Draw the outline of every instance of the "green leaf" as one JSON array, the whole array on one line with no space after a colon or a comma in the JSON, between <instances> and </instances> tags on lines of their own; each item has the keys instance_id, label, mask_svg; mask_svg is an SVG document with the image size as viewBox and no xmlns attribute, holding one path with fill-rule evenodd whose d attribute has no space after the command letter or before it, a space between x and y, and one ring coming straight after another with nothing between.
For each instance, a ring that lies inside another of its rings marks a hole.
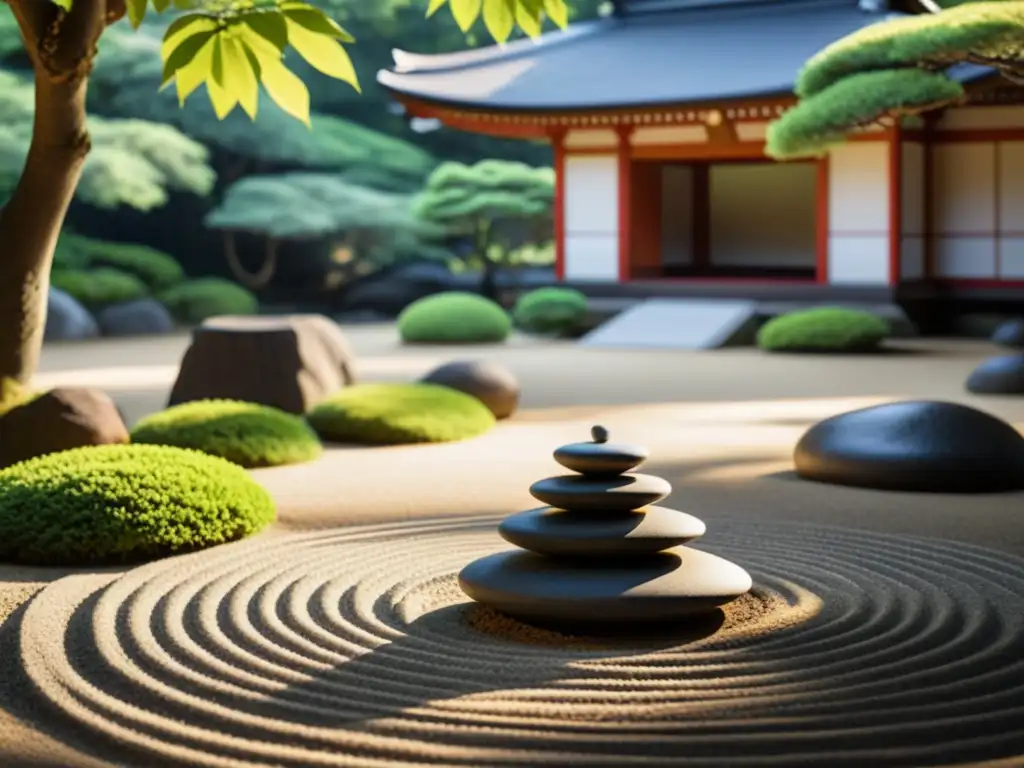
<instances>
[{"instance_id":1,"label":"green leaf","mask_svg":"<svg viewBox=\"0 0 1024 768\"><path fill-rule=\"evenodd\" d=\"M244 42L233 36L225 35L221 41L222 79L221 84L228 93L233 95L252 120L256 118L258 107L258 74L253 64L254 58L247 55Z\"/></svg>"},{"instance_id":2,"label":"green leaf","mask_svg":"<svg viewBox=\"0 0 1024 768\"><path fill-rule=\"evenodd\" d=\"M171 0L152 0L152 4L154 9L157 13L161 13L165 11L171 4Z\"/></svg>"},{"instance_id":3,"label":"green leaf","mask_svg":"<svg viewBox=\"0 0 1024 768\"><path fill-rule=\"evenodd\" d=\"M543 0L520 0L516 5L516 22L520 29L530 37L536 37L540 35L542 31L543 21L542 17L543 9Z\"/></svg>"},{"instance_id":4,"label":"green leaf","mask_svg":"<svg viewBox=\"0 0 1024 768\"><path fill-rule=\"evenodd\" d=\"M215 31L218 25L216 20L204 14L187 14L180 17L170 24L165 33L161 48L161 57L163 61L167 60L173 50L177 48L187 37L200 32Z\"/></svg>"},{"instance_id":5,"label":"green leaf","mask_svg":"<svg viewBox=\"0 0 1024 768\"><path fill-rule=\"evenodd\" d=\"M331 37L321 33L311 31L287 17L288 42L309 64L322 73L350 84L359 92L358 79L351 59L340 43Z\"/></svg>"},{"instance_id":6,"label":"green leaf","mask_svg":"<svg viewBox=\"0 0 1024 768\"><path fill-rule=\"evenodd\" d=\"M426 15L428 18L432 16L442 7L449 1L447 0L430 0Z\"/></svg>"},{"instance_id":7,"label":"green leaf","mask_svg":"<svg viewBox=\"0 0 1024 768\"><path fill-rule=\"evenodd\" d=\"M53 4L54 4L61 8L65 11L70 11L72 6L72 0L52 0Z\"/></svg>"},{"instance_id":8,"label":"green leaf","mask_svg":"<svg viewBox=\"0 0 1024 768\"><path fill-rule=\"evenodd\" d=\"M268 57L260 59L261 71L261 81L271 99L286 113L301 121L309 128L310 124L310 99L308 90L302 80L286 68L281 61Z\"/></svg>"},{"instance_id":9,"label":"green leaf","mask_svg":"<svg viewBox=\"0 0 1024 768\"><path fill-rule=\"evenodd\" d=\"M275 10L251 13L240 17L240 21L256 34L274 47L279 52L283 51L288 45L288 34L286 21L282 14Z\"/></svg>"},{"instance_id":10,"label":"green leaf","mask_svg":"<svg viewBox=\"0 0 1024 768\"><path fill-rule=\"evenodd\" d=\"M567 27L568 23L568 9L565 0L544 0L544 6L546 14L558 27L563 28Z\"/></svg>"},{"instance_id":11,"label":"green leaf","mask_svg":"<svg viewBox=\"0 0 1024 768\"><path fill-rule=\"evenodd\" d=\"M216 34L216 30L205 30L189 36L182 40L165 59L162 77L162 85L166 85L183 67L194 61L200 51L212 37Z\"/></svg>"},{"instance_id":12,"label":"green leaf","mask_svg":"<svg viewBox=\"0 0 1024 768\"><path fill-rule=\"evenodd\" d=\"M304 3L288 2L279 6L286 19L312 32L340 40L347 43L355 42L354 38L321 10Z\"/></svg>"},{"instance_id":13,"label":"green leaf","mask_svg":"<svg viewBox=\"0 0 1024 768\"><path fill-rule=\"evenodd\" d=\"M481 0L449 0L449 4L454 18L462 31L467 32L473 25L479 16L481 11Z\"/></svg>"},{"instance_id":14,"label":"green leaf","mask_svg":"<svg viewBox=\"0 0 1024 768\"><path fill-rule=\"evenodd\" d=\"M137 30L146 14L147 6L147 0L127 0L126 4L128 17L132 27Z\"/></svg>"},{"instance_id":15,"label":"green leaf","mask_svg":"<svg viewBox=\"0 0 1024 768\"><path fill-rule=\"evenodd\" d=\"M515 15L515 8L522 0L483 0L483 17L485 25L496 42L503 43L508 39L516 25Z\"/></svg>"},{"instance_id":16,"label":"green leaf","mask_svg":"<svg viewBox=\"0 0 1024 768\"><path fill-rule=\"evenodd\" d=\"M197 53L192 60L184 65L175 73L174 77L179 103L183 105L187 97L192 93L204 82L210 77L213 64L213 42L211 34L206 43Z\"/></svg>"}]
</instances>

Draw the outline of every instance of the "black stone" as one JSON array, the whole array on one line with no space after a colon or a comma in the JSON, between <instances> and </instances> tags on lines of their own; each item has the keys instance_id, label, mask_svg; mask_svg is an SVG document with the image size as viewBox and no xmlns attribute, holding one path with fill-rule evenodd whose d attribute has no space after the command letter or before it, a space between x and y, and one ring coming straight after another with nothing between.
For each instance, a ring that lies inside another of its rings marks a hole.
<instances>
[{"instance_id":1,"label":"black stone","mask_svg":"<svg viewBox=\"0 0 1024 768\"><path fill-rule=\"evenodd\" d=\"M998 345L1014 349L1024 349L1024 319L1015 319L1004 322L997 328L992 337L992 342Z\"/></svg>"},{"instance_id":2,"label":"black stone","mask_svg":"<svg viewBox=\"0 0 1024 768\"><path fill-rule=\"evenodd\" d=\"M543 503L561 509L595 512L621 512L638 509L661 500L671 492L671 485L663 479L651 475L634 474L607 478L600 478L572 475L547 478L534 483L530 488L530 494Z\"/></svg>"},{"instance_id":3,"label":"black stone","mask_svg":"<svg viewBox=\"0 0 1024 768\"><path fill-rule=\"evenodd\" d=\"M932 492L991 492L1024 489L1024 439L1012 426L989 414L960 404L935 401L906 401L870 407L834 416L811 427L797 443L794 459L797 474L807 479L821 482L886 490Z\"/></svg>"},{"instance_id":4,"label":"black stone","mask_svg":"<svg viewBox=\"0 0 1024 768\"><path fill-rule=\"evenodd\" d=\"M554 453L554 457L557 462L568 469L588 476L599 477L615 476L629 471L637 467L647 459L648 453L643 447L620 444L604 444L591 442L570 444L557 449Z\"/></svg>"},{"instance_id":5,"label":"black stone","mask_svg":"<svg viewBox=\"0 0 1024 768\"><path fill-rule=\"evenodd\" d=\"M472 562L458 576L461 588L470 598L524 621L545 624L586 623L589 627L602 624L619 625L626 622L668 624L682 618L706 613L745 594L752 586L751 577L744 569L712 554L686 547L679 547L645 557L641 562L615 565L613 561L599 568L520 551L501 552Z\"/></svg>"},{"instance_id":6,"label":"black stone","mask_svg":"<svg viewBox=\"0 0 1024 768\"><path fill-rule=\"evenodd\" d=\"M981 363L969 376L966 383L967 390L976 394L999 395L1024 395L1024 354L992 357Z\"/></svg>"},{"instance_id":7,"label":"black stone","mask_svg":"<svg viewBox=\"0 0 1024 768\"><path fill-rule=\"evenodd\" d=\"M706 525L693 516L664 507L650 506L643 510L620 513L599 513L573 512L547 507L532 509L509 516L499 525L499 534L511 544L541 555L575 557L623 558L656 553L698 538L705 533Z\"/></svg>"}]
</instances>

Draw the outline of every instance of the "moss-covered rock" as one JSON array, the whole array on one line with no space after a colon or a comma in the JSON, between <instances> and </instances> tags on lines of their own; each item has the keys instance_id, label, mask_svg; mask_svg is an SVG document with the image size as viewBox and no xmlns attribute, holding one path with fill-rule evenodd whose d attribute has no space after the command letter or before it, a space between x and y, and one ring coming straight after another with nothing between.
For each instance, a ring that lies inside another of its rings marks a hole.
<instances>
[{"instance_id":1,"label":"moss-covered rock","mask_svg":"<svg viewBox=\"0 0 1024 768\"><path fill-rule=\"evenodd\" d=\"M762 349L768 351L801 352L861 352L875 350L891 333L891 327L885 319L866 311L836 307L822 307L793 312L773 318L760 328L757 337L757 345Z\"/></svg>"},{"instance_id":2,"label":"moss-covered rock","mask_svg":"<svg viewBox=\"0 0 1024 768\"><path fill-rule=\"evenodd\" d=\"M247 468L266 467L305 462L317 458L323 449L316 434L302 418L268 406L231 400L198 400L175 406L142 419L131 431L132 442L189 448L222 458Z\"/></svg>"},{"instance_id":3,"label":"moss-covered rock","mask_svg":"<svg viewBox=\"0 0 1024 768\"><path fill-rule=\"evenodd\" d=\"M588 304L586 296L578 290L559 287L544 287L522 294L517 300L513 310L513 317L519 326L529 332L555 336L570 337L576 334L583 326L587 316Z\"/></svg>"},{"instance_id":4,"label":"moss-covered rock","mask_svg":"<svg viewBox=\"0 0 1024 768\"><path fill-rule=\"evenodd\" d=\"M511 330L512 322L508 313L496 303L479 295L460 291L449 291L425 297L414 302L404 309L398 317L398 328L401 339L406 343L430 343L439 344L462 343L491 343L505 341Z\"/></svg>"},{"instance_id":5,"label":"moss-covered rock","mask_svg":"<svg viewBox=\"0 0 1024 768\"><path fill-rule=\"evenodd\" d=\"M221 315L249 315L258 313L258 302L254 294L236 283L219 278L201 278L183 282L161 293L157 297L168 309L178 322L188 325L197 325L209 317Z\"/></svg>"},{"instance_id":6,"label":"moss-covered rock","mask_svg":"<svg viewBox=\"0 0 1024 768\"><path fill-rule=\"evenodd\" d=\"M100 267L93 269L53 271L51 278L52 285L68 294L85 306L93 308L136 300L148 296L148 290L145 284L132 274L112 267Z\"/></svg>"},{"instance_id":7,"label":"moss-covered rock","mask_svg":"<svg viewBox=\"0 0 1024 768\"><path fill-rule=\"evenodd\" d=\"M309 422L321 437L328 441L376 445L445 442L467 439L484 433L495 425L495 416L479 399L447 387L432 384L378 383L348 387L315 407L307 416Z\"/></svg>"},{"instance_id":8,"label":"moss-covered rock","mask_svg":"<svg viewBox=\"0 0 1024 768\"><path fill-rule=\"evenodd\" d=\"M274 504L268 493L241 468L222 459L174 447L143 445L111 445L74 449L25 461L0 471L0 561L40 565L89 565L136 562L192 551L244 538L266 526L275 516Z\"/></svg>"}]
</instances>

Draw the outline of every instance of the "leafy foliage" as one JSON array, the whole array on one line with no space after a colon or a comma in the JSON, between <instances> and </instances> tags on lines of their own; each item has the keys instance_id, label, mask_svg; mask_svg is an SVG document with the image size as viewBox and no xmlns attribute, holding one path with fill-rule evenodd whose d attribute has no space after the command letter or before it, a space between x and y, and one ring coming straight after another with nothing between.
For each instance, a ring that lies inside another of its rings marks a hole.
<instances>
[{"instance_id":1,"label":"leafy foliage","mask_svg":"<svg viewBox=\"0 0 1024 768\"><path fill-rule=\"evenodd\" d=\"M532 332L557 336L572 336L583 326L588 312L588 304L586 296L578 290L558 287L546 287L527 292L519 296L513 309L513 316L517 324L525 330Z\"/></svg>"},{"instance_id":2,"label":"leafy foliage","mask_svg":"<svg viewBox=\"0 0 1024 768\"><path fill-rule=\"evenodd\" d=\"M769 128L767 153L779 159L820 154L854 130L889 116L900 118L962 101L964 94L963 86L944 73L951 65L969 63L991 66L1010 74L1019 66L1024 22L1024 1L964 2L937 13L903 17L870 25L830 45L809 60L798 77L796 91L802 100Z\"/></svg>"},{"instance_id":3,"label":"leafy foliage","mask_svg":"<svg viewBox=\"0 0 1024 768\"><path fill-rule=\"evenodd\" d=\"M130 273L110 267L101 267L96 269L74 270L57 270L52 273L51 285L67 293L85 306L93 308L140 299L148 295L148 290L143 282Z\"/></svg>"},{"instance_id":4,"label":"leafy foliage","mask_svg":"<svg viewBox=\"0 0 1024 768\"><path fill-rule=\"evenodd\" d=\"M259 304L254 294L233 282L219 278L211 277L185 281L157 295L158 300L166 306L168 310L177 321L186 325L197 325L209 317L221 315L249 315L258 313Z\"/></svg>"},{"instance_id":5,"label":"leafy foliage","mask_svg":"<svg viewBox=\"0 0 1024 768\"><path fill-rule=\"evenodd\" d=\"M467 439L484 433L495 425L495 418L489 409L478 399L450 388L426 383L385 383L350 386L315 407L307 416L308 421L323 439L336 442L378 445L445 442Z\"/></svg>"},{"instance_id":6,"label":"leafy foliage","mask_svg":"<svg viewBox=\"0 0 1024 768\"><path fill-rule=\"evenodd\" d=\"M417 299L400 313L397 322L399 334L403 342L443 344L456 343L488 343L504 341L510 332L512 323L508 313L496 303L479 295L460 291L448 291Z\"/></svg>"},{"instance_id":7,"label":"leafy foliage","mask_svg":"<svg viewBox=\"0 0 1024 768\"><path fill-rule=\"evenodd\" d=\"M42 565L95 565L116 562L136 562L200 549L243 538L265 527L276 515L270 495L241 468L222 459L174 447L143 445L111 445L75 449L39 457L0 470L0 561Z\"/></svg>"},{"instance_id":8,"label":"leafy foliage","mask_svg":"<svg viewBox=\"0 0 1024 768\"><path fill-rule=\"evenodd\" d=\"M133 243L120 243L97 240L64 231L59 238L54 258L54 269L58 271L71 269L79 270L91 267L112 267L132 275L142 281L149 290L160 291L170 287L184 280L184 273L178 262L168 255L149 247Z\"/></svg>"},{"instance_id":9,"label":"leafy foliage","mask_svg":"<svg viewBox=\"0 0 1024 768\"><path fill-rule=\"evenodd\" d=\"M869 312L838 307L822 307L793 312L773 318L760 328L757 337L757 346L767 351L806 352L853 352L874 350L891 334L891 328L886 320Z\"/></svg>"},{"instance_id":10,"label":"leafy foliage","mask_svg":"<svg viewBox=\"0 0 1024 768\"><path fill-rule=\"evenodd\" d=\"M131 431L131 442L189 448L222 458L246 468L266 467L305 462L316 458L322 453L322 447L316 435L302 418L264 405L228 400L199 400L178 405L142 419Z\"/></svg>"}]
</instances>

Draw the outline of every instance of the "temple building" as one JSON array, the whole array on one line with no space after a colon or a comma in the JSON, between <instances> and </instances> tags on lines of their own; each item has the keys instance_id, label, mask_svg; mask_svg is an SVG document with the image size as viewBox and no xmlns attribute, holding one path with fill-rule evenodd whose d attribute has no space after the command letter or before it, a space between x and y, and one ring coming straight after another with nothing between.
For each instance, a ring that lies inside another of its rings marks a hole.
<instances>
[{"instance_id":1,"label":"temple building","mask_svg":"<svg viewBox=\"0 0 1024 768\"><path fill-rule=\"evenodd\" d=\"M711 296L819 300L900 301L955 296L991 301L1020 298L1024 284L1024 92L985 68L960 64L949 73L966 84L968 101L899 125L891 120L861 131L821 160L775 162L764 155L767 125L795 103L794 81L805 61L831 42L896 12L852 0L620 0L611 15L535 39L440 56L395 51L395 66L377 77L412 117L435 118L453 128L498 136L550 140L557 174L555 222L557 278L594 296Z\"/></svg>"}]
</instances>

